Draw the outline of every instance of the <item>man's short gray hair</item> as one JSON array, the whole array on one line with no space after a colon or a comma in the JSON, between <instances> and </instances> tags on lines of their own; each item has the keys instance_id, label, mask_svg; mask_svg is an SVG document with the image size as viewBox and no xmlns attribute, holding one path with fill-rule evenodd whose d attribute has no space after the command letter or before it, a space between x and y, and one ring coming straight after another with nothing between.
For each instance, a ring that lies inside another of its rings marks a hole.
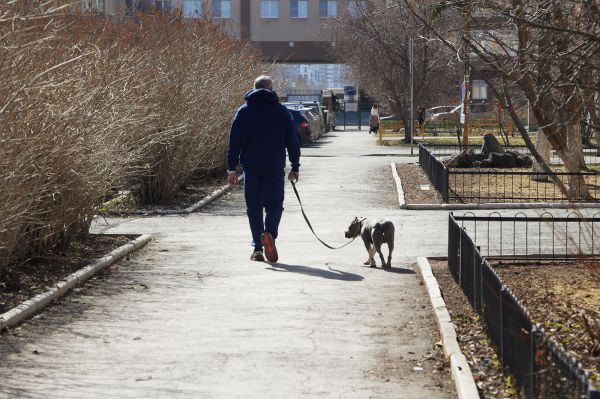
<instances>
[{"instance_id":1,"label":"man's short gray hair","mask_svg":"<svg viewBox=\"0 0 600 399\"><path fill-rule=\"evenodd\" d=\"M255 89L259 89L263 88L265 89L272 90L273 88L273 83L272 79L268 76L264 75L257 77L254 82L254 87Z\"/></svg>"}]
</instances>

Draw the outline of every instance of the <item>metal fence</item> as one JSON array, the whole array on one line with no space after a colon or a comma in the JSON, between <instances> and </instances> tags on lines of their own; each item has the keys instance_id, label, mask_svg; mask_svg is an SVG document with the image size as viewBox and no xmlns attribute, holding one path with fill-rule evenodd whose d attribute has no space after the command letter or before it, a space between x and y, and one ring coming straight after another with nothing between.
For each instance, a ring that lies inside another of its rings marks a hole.
<instances>
[{"instance_id":1,"label":"metal fence","mask_svg":"<svg viewBox=\"0 0 600 399\"><path fill-rule=\"evenodd\" d=\"M541 326L533 323L531 317L526 309L504 283L482 255L479 248L462 224L466 221L488 223L517 223L513 218L498 218L468 216L458 217L450 213L449 218L448 255L448 265L451 273L464 292L471 305L481 316L490 339L495 347L505 374L510 374L527 398L581 398L596 399L600 398L600 392L591 385L588 374L577 361L568 355L563 348L547 335ZM526 223L556 223L558 218L527 218ZM572 223L580 223L574 218L562 218L559 222ZM516 247L512 256L518 255ZM600 219L593 218L597 223Z\"/></svg>"},{"instance_id":2,"label":"metal fence","mask_svg":"<svg viewBox=\"0 0 600 399\"><path fill-rule=\"evenodd\" d=\"M445 157L449 157L460 153L465 146L456 144L454 145L429 143L425 145L429 151L435 156L441 160ZM586 165L600 165L600 149L586 145L583 152ZM505 150L525 155L530 155L529 149L523 145L502 145ZM563 162L554 150L552 151L550 159L550 165L563 165ZM469 144L466 148L472 149L476 154L480 152L482 145L473 144Z\"/></svg>"},{"instance_id":3,"label":"metal fence","mask_svg":"<svg viewBox=\"0 0 600 399\"><path fill-rule=\"evenodd\" d=\"M421 144L419 144L419 163L420 165L427 175L432 184L441 195L443 201L448 203L449 197L449 180L448 169L425 147Z\"/></svg>"},{"instance_id":4,"label":"metal fence","mask_svg":"<svg viewBox=\"0 0 600 399\"><path fill-rule=\"evenodd\" d=\"M288 90L285 94L290 102L295 101L321 101L321 90Z\"/></svg>"},{"instance_id":5,"label":"metal fence","mask_svg":"<svg viewBox=\"0 0 600 399\"><path fill-rule=\"evenodd\" d=\"M470 212L460 217L461 226L470 231L470 235L477 244L479 252L488 259L510 260L514 262L549 261L562 261L575 259L585 255L586 260L600 260L600 212L596 212L590 217L582 217L574 211L563 217L554 217L550 212L544 212L536 217L531 217L521 212L509 218L504 217L498 212L493 212L485 217L475 215Z\"/></svg>"},{"instance_id":6,"label":"metal fence","mask_svg":"<svg viewBox=\"0 0 600 399\"><path fill-rule=\"evenodd\" d=\"M444 202L465 203L493 203L574 201L559 189L557 185L552 182L551 176L555 176L567 186L573 181L583 179L591 195L600 190L600 175L593 172L570 172L556 171L551 173L545 172L535 172L525 169L508 169L502 170L482 168L477 169L447 168L438 156L434 155L434 151L440 152L445 148L449 148L453 146L425 146L419 143L419 161L423 169L436 189L440 192ZM575 197L582 197L579 192L575 192ZM582 185L572 184L576 189Z\"/></svg>"}]
</instances>

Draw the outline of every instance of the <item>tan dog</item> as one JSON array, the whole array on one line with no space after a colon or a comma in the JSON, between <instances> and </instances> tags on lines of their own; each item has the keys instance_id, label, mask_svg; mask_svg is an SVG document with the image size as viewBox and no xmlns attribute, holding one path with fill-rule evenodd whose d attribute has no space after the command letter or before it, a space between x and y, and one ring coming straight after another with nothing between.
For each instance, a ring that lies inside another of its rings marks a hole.
<instances>
[{"instance_id":1,"label":"tan dog","mask_svg":"<svg viewBox=\"0 0 600 399\"><path fill-rule=\"evenodd\" d=\"M391 268L391 260L394 247L394 240L395 228L392 222L388 220L372 223L363 218L355 218L350 225L348 229L345 233L345 238L353 238L360 235L368 252L369 257L364 264L372 267L376 267L374 256L376 252L379 254L383 268L387 269ZM381 248L383 243L387 243L389 252L386 264Z\"/></svg>"}]
</instances>

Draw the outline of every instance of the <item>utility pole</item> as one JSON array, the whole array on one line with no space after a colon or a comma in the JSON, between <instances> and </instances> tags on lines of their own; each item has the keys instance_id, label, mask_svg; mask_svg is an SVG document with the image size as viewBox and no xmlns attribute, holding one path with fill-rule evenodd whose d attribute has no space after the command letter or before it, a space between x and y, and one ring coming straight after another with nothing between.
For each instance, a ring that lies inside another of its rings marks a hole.
<instances>
[{"instance_id":1,"label":"utility pole","mask_svg":"<svg viewBox=\"0 0 600 399\"><path fill-rule=\"evenodd\" d=\"M411 155L414 155L414 144L413 140L414 132L414 88L414 75L413 58L414 54L413 51L413 40L411 37L409 40L409 46L410 68L410 115L409 119L410 123Z\"/></svg>"},{"instance_id":2,"label":"utility pole","mask_svg":"<svg viewBox=\"0 0 600 399\"><path fill-rule=\"evenodd\" d=\"M465 42L464 46L465 56L464 92L463 105L464 122L463 127L463 148L468 147L470 124L470 111L469 106L471 94L470 81L470 51L467 42L470 38L471 28L472 7L470 2L467 2L467 13L465 27Z\"/></svg>"}]
</instances>

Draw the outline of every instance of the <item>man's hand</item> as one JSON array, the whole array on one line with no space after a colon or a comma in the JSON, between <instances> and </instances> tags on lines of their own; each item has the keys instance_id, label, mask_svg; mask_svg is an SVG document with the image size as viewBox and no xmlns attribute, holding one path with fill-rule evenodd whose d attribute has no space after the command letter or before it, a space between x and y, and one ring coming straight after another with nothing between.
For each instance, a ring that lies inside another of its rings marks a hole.
<instances>
[{"instance_id":1,"label":"man's hand","mask_svg":"<svg viewBox=\"0 0 600 399\"><path fill-rule=\"evenodd\" d=\"M291 182L297 182L299 178L299 172L291 171L290 171L288 175L288 180Z\"/></svg>"},{"instance_id":2,"label":"man's hand","mask_svg":"<svg viewBox=\"0 0 600 399\"><path fill-rule=\"evenodd\" d=\"M233 171L229 171L228 174L228 184L233 187L237 187L239 186L238 175L237 177L237 172Z\"/></svg>"}]
</instances>

